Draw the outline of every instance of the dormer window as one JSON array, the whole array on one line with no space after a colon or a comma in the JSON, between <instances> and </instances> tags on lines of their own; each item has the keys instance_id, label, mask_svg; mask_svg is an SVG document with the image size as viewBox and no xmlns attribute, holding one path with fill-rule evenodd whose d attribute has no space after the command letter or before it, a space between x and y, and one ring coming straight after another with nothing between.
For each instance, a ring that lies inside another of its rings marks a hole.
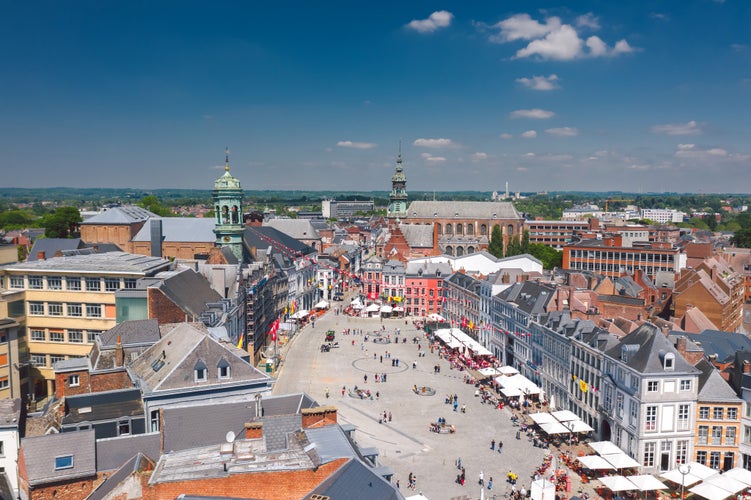
<instances>
[{"instance_id":1,"label":"dormer window","mask_svg":"<svg viewBox=\"0 0 751 500\"><path fill-rule=\"evenodd\" d=\"M229 379L231 375L230 364L223 358L219 361L218 367L218 379Z\"/></svg>"},{"instance_id":2,"label":"dormer window","mask_svg":"<svg viewBox=\"0 0 751 500\"><path fill-rule=\"evenodd\" d=\"M664 366L664 370L669 371L673 371L674 369L674 364L675 360L674 355L673 353L669 353L665 354L663 362Z\"/></svg>"},{"instance_id":3,"label":"dormer window","mask_svg":"<svg viewBox=\"0 0 751 500\"><path fill-rule=\"evenodd\" d=\"M194 369L194 378L195 382L207 382L207 367L203 362L199 360Z\"/></svg>"}]
</instances>

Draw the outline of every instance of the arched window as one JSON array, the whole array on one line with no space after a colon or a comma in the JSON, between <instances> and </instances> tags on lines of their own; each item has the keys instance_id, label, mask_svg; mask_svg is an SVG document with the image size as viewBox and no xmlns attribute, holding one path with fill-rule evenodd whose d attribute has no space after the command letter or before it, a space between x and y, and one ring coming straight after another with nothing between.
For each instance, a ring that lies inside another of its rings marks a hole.
<instances>
[{"instance_id":1,"label":"arched window","mask_svg":"<svg viewBox=\"0 0 751 500\"><path fill-rule=\"evenodd\" d=\"M238 207L237 205L233 205L232 210L232 223L234 224L238 224L239 222L239 216Z\"/></svg>"},{"instance_id":2,"label":"arched window","mask_svg":"<svg viewBox=\"0 0 751 500\"><path fill-rule=\"evenodd\" d=\"M510 224L507 227L507 232L508 236L512 236L514 233L514 226Z\"/></svg>"},{"instance_id":3,"label":"arched window","mask_svg":"<svg viewBox=\"0 0 751 500\"><path fill-rule=\"evenodd\" d=\"M463 223L462 225L461 223L456 225L456 234L458 235L462 235L463 233Z\"/></svg>"},{"instance_id":4,"label":"arched window","mask_svg":"<svg viewBox=\"0 0 751 500\"><path fill-rule=\"evenodd\" d=\"M475 248L473 246L469 246L467 249L467 253L470 254L474 253L475 252Z\"/></svg>"},{"instance_id":5,"label":"arched window","mask_svg":"<svg viewBox=\"0 0 751 500\"><path fill-rule=\"evenodd\" d=\"M487 225L483 224L480 227L480 232L481 236L487 236Z\"/></svg>"},{"instance_id":6,"label":"arched window","mask_svg":"<svg viewBox=\"0 0 751 500\"><path fill-rule=\"evenodd\" d=\"M437 231L438 234L441 235L443 234L443 228L441 224L440 223L436 223Z\"/></svg>"},{"instance_id":7,"label":"arched window","mask_svg":"<svg viewBox=\"0 0 751 500\"><path fill-rule=\"evenodd\" d=\"M448 255L453 256L454 254L454 252L453 247L449 246L448 245L445 249L445 253Z\"/></svg>"},{"instance_id":8,"label":"arched window","mask_svg":"<svg viewBox=\"0 0 751 500\"><path fill-rule=\"evenodd\" d=\"M466 232L468 236L473 236L474 234L474 225L472 224L468 224L467 226L467 230Z\"/></svg>"},{"instance_id":9,"label":"arched window","mask_svg":"<svg viewBox=\"0 0 751 500\"><path fill-rule=\"evenodd\" d=\"M456 248L456 256L460 256L464 255L464 248L460 246Z\"/></svg>"},{"instance_id":10,"label":"arched window","mask_svg":"<svg viewBox=\"0 0 751 500\"><path fill-rule=\"evenodd\" d=\"M215 212L216 222L219 224L221 224L221 212L220 207L221 206L217 205L215 207Z\"/></svg>"},{"instance_id":11,"label":"arched window","mask_svg":"<svg viewBox=\"0 0 751 500\"><path fill-rule=\"evenodd\" d=\"M446 224L445 229L445 234L448 235L452 235L453 233L453 228L451 224Z\"/></svg>"},{"instance_id":12,"label":"arched window","mask_svg":"<svg viewBox=\"0 0 751 500\"><path fill-rule=\"evenodd\" d=\"M227 205L223 205L225 206L222 206L222 223L225 224L229 223L230 219L229 212L229 208Z\"/></svg>"}]
</instances>

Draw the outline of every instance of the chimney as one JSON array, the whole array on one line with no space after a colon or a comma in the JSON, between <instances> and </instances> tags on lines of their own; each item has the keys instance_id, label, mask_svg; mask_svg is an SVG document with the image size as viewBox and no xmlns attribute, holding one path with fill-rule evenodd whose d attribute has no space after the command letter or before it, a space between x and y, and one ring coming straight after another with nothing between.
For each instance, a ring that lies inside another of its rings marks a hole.
<instances>
[{"instance_id":1,"label":"chimney","mask_svg":"<svg viewBox=\"0 0 751 500\"><path fill-rule=\"evenodd\" d=\"M337 408L334 406L320 406L313 408L306 408L301 410L302 420L302 429L312 428L316 428L337 423Z\"/></svg>"},{"instance_id":2,"label":"chimney","mask_svg":"<svg viewBox=\"0 0 751 500\"><path fill-rule=\"evenodd\" d=\"M38 251L37 254L37 259L40 260L45 260L46 258L46 252L44 251Z\"/></svg>"},{"instance_id":3,"label":"chimney","mask_svg":"<svg viewBox=\"0 0 751 500\"><path fill-rule=\"evenodd\" d=\"M118 334L116 344L116 366L123 367L124 365L124 352L121 340L121 336Z\"/></svg>"},{"instance_id":4,"label":"chimney","mask_svg":"<svg viewBox=\"0 0 751 500\"><path fill-rule=\"evenodd\" d=\"M745 360L744 359L742 368L743 374L750 374L751 372L751 363L747 360Z\"/></svg>"},{"instance_id":5,"label":"chimney","mask_svg":"<svg viewBox=\"0 0 751 500\"><path fill-rule=\"evenodd\" d=\"M244 424L245 430L245 439L258 439L263 438L263 422L250 422Z\"/></svg>"},{"instance_id":6,"label":"chimney","mask_svg":"<svg viewBox=\"0 0 751 500\"><path fill-rule=\"evenodd\" d=\"M678 352L685 358L686 356L687 338L684 336L679 336L676 341L676 345L675 346Z\"/></svg>"}]
</instances>

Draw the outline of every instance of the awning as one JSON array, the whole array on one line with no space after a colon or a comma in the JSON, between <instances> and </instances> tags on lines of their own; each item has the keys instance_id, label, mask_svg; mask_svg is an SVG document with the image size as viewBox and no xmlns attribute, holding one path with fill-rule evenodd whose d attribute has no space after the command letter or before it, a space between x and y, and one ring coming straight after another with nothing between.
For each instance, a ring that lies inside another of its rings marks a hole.
<instances>
[{"instance_id":1,"label":"awning","mask_svg":"<svg viewBox=\"0 0 751 500\"><path fill-rule=\"evenodd\" d=\"M374 303L372 304L371 304L365 308L366 312L378 312L380 309L380 305Z\"/></svg>"},{"instance_id":2,"label":"awning","mask_svg":"<svg viewBox=\"0 0 751 500\"><path fill-rule=\"evenodd\" d=\"M440 315L435 313L432 313L427 316L427 320L429 321L436 322L445 322L445 318Z\"/></svg>"},{"instance_id":3,"label":"awning","mask_svg":"<svg viewBox=\"0 0 751 500\"><path fill-rule=\"evenodd\" d=\"M637 461L623 452L618 452L620 453L600 455L617 469L639 467L640 465Z\"/></svg>"},{"instance_id":4,"label":"awning","mask_svg":"<svg viewBox=\"0 0 751 500\"><path fill-rule=\"evenodd\" d=\"M554 500L555 496L555 483L542 478L531 483L530 494L532 500Z\"/></svg>"},{"instance_id":5,"label":"awning","mask_svg":"<svg viewBox=\"0 0 751 500\"><path fill-rule=\"evenodd\" d=\"M385 313L390 313L393 311L393 307L386 305L384 305L380 307L380 312Z\"/></svg>"},{"instance_id":6,"label":"awning","mask_svg":"<svg viewBox=\"0 0 751 500\"><path fill-rule=\"evenodd\" d=\"M519 374L511 376L499 376L494 379L502 388L517 388L521 394L530 395L540 394L541 390L538 386L524 376Z\"/></svg>"},{"instance_id":7,"label":"awning","mask_svg":"<svg viewBox=\"0 0 751 500\"><path fill-rule=\"evenodd\" d=\"M303 309L296 312L290 316L290 319L301 319L307 317L309 313L309 311Z\"/></svg>"},{"instance_id":8,"label":"awning","mask_svg":"<svg viewBox=\"0 0 751 500\"><path fill-rule=\"evenodd\" d=\"M614 468L611 464L598 455L591 455L587 456L578 457L577 460L583 464L587 468L591 470L613 470Z\"/></svg>"},{"instance_id":9,"label":"awning","mask_svg":"<svg viewBox=\"0 0 751 500\"><path fill-rule=\"evenodd\" d=\"M365 306L359 302L356 302L351 304L351 307L356 310L360 310L364 308Z\"/></svg>"},{"instance_id":10,"label":"awning","mask_svg":"<svg viewBox=\"0 0 751 500\"><path fill-rule=\"evenodd\" d=\"M446 329L439 329L434 332L434 334L446 342L444 339L450 337L454 338L460 343L460 347L465 347L471 351L476 355L481 356L492 355L492 353L478 342L462 331L457 328L448 328Z\"/></svg>"},{"instance_id":11,"label":"awning","mask_svg":"<svg viewBox=\"0 0 751 500\"><path fill-rule=\"evenodd\" d=\"M609 489L614 492L620 491L633 490L638 489L635 484L630 481L624 476L617 475L615 476L610 476L599 478L599 481L605 485Z\"/></svg>"},{"instance_id":12,"label":"awning","mask_svg":"<svg viewBox=\"0 0 751 500\"><path fill-rule=\"evenodd\" d=\"M435 331L435 335L451 349L459 348L463 347L462 346L461 342L450 334L450 330L446 329L440 329Z\"/></svg>"},{"instance_id":13,"label":"awning","mask_svg":"<svg viewBox=\"0 0 751 500\"><path fill-rule=\"evenodd\" d=\"M561 410L552 413L556 420L560 422L580 420L578 416L572 412L568 410Z\"/></svg>"},{"instance_id":14,"label":"awning","mask_svg":"<svg viewBox=\"0 0 751 500\"><path fill-rule=\"evenodd\" d=\"M749 486L747 484L731 477L727 477L723 473L722 475L718 475L707 480L702 484L710 484L729 491L734 494L744 490Z\"/></svg>"},{"instance_id":15,"label":"awning","mask_svg":"<svg viewBox=\"0 0 751 500\"><path fill-rule=\"evenodd\" d=\"M723 489L715 485L707 483L701 483L689 489L689 491L709 500L723 500L735 494L733 492Z\"/></svg>"},{"instance_id":16,"label":"awning","mask_svg":"<svg viewBox=\"0 0 751 500\"><path fill-rule=\"evenodd\" d=\"M745 469L741 467L737 467L727 471L722 474L722 477L726 478L729 477L740 481L750 486L751 486L751 471Z\"/></svg>"},{"instance_id":17,"label":"awning","mask_svg":"<svg viewBox=\"0 0 751 500\"><path fill-rule=\"evenodd\" d=\"M697 483L703 480L698 476L691 474L690 472L686 474L681 474L680 469L676 468L669 471L661 475L661 477L675 483L679 485L683 484L684 487L688 487ZM687 466L683 466L685 471L687 470Z\"/></svg>"},{"instance_id":18,"label":"awning","mask_svg":"<svg viewBox=\"0 0 751 500\"><path fill-rule=\"evenodd\" d=\"M529 416L536 424L540 425L545 423L556 422L556 420L550 413L542 412L531 414Z\"/></svg>"},{"instance_id":19,"label":"awning","mask_svg":"<svg viewBox=\"0 0 751 500\"><path fill-rule=\"evenodd\" d=\"M628 479L637 486L640 491L647 491L667 489L667 486L660 481L652 475L647 474L643 475L629 476Z\"/></svg>"},{"instance_id":20,"label":"awning","mask_svg":"<svg viewBox=\"0 0 751 500\"><path fill-rule=\"evenodd\" d=\"M404 312L404 308L401 306L395 306L394 308L393 306L393 311L396 312Z\"/></svg>"},{"instance_id":21,"label":"awning","mask_svg":"<svg viewBox=\"0 0 751 500\"><path fill-rule=\"evenodd\" d=\"M620 453L624 453L621 449L610 441L601 441L597 442L592 442L588 444L593 450L602 455L609 454Z\"/></svg>"},{"instance_id":22,"label":"awning","mask_svg":"<svg viewBox=\"0 0 751 500\"><path fill-rule=\"evenodd\" d=\"M579 418L578 420L563 422L563 425L567 427L572 433L588 432L592 432L594 429L590 426L581 420Z\"/></svg>"},{"instance_id":23,"label":"awning","mask_svg":"<svg viewBox=\"0 0 751 500\"><path fill-rule=\"evenodd\" d=\"M522 395L521 391L517 388L511 387L507 387L509 388L501 388L500 390L503 395L507 397L517 397Z\"/></svg>"},{"instance_id":24,"label":"awning","mask_svg":"<svg viewBox=\"0 0 751 500\"><path fill-rule=\"evenodd\" d=\"M540 424L540 428L548 435L561 434L567 434L571 431L559 422L547 422L549 423Z\"/></svg>"},{"instance_id":25,"label":"awning","mask_svg":"<svg viewBox=\"0 0 751 500\"><path fill-rule=\"evenodd\" d=\"M502 366L497 369L501 374L506 375L514 375L519 374L519 371L511 366Z\"/></svg>"},{"instance_id":26,"label":"awning","mask_svg":"<svg viewBox=\"0 0 751 500\"><path fill-rule=\"evenodd\" d=\"M329 307L329 303L327 301L323 300L319 301L314 307L314 309L325 309Z\"/></svg>"},{"instance_id":27,"label":"awning","mask_svg":"<svg viewBox=\"0 0 751 500\"><path fill-rule=\"evenodd\" d=\"M491 377L499 374L499 372L496 368L490 367L485 367L487 368L482 368L478 370L484 377Z\"/></svg>"}]
</instances>

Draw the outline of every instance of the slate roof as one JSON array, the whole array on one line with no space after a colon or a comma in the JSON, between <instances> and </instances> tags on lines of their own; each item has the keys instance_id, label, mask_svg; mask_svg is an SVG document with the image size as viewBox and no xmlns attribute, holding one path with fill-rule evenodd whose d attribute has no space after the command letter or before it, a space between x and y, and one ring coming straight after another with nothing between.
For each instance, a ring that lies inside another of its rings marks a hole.
<instances>
[{"instance_id":1,"label":"slate roof","mask_svg":"<svg viewBox=\"0 0 751 500\"><path fill-rule=\"evenodd\" d=\"M432 248L434 244L433 237L433 225L417 224L408 224L404 223L399 225L399 229L402 233L409 246L415 248Z\"/></svg>"},{"instance_id":2,"label":"slate roof","mask_svg":"<svg viewBox=\"0 0 751 500\"><path fill-rule=\"evenodd\" d=\"M498 294L499 298L508 302L516 304L519 309L530 315L538 315L545 314L549 303L552 298L555 291L553 287L530 281L526 281L522 283L516 283Z\"/></svg>"},{"instance_id":3,"label":"slate roof","mask_svg":"<svg viewBox=\"0 0 751 500\"><path fill-rule=\"evenodd\" d=\"M322 465L341 458L357 458L358 454L344 432L339 425L327 425L322 427L305 429L304 432L310 442L315 444L317 453L320 458Z\"/></svg>"},{"instance_id":4,"label":"slate roof","mask_svg":"<svg viewBox=\"0 0 751 500\"><path fill-rule=\"evenodd\" d=\"M106 421L128 416L142 416L144 413L140 390L136 389L119 390L100 392L65 397L66 414L61 422L63 426L72 425L84 422Z\"/></svg>"},{"instance_id":5,"label":"slate roof","mask_svg":"<svg viewBox=\"0 0 751 500\"><path fill-rule=\"evenodd\" d=\"M20 425L21 409L21 399L19 398L12 399L8 398L0 400L0 428L17 427Z\"/></svg>"},{"instance_id":6,"label":"slate roof","mask_svg":"<svg viewBox=\"0 0 751 500\"><path fill-rule=\"evenodd\" d=\"M135 320L125 321L102 333L99 337L99 344L104 347L116 347L118 335L121 339L122 345L145 344L152 344L158 341L161 337L158 320L154 319L146 319L144 320Z\"/></svg>"},{"instance_id":7,"label":"slate roof","mask_svg":"<svg viewBox=\"0 0 751 500\"><path fill-rule=\"evenodd\" d=\"M422 271L422 277L434 277L439 272L441 276L448 277L452 272L450 265L445 262L408 262L405 271L406 276L410 277L414 277L418 276L420 271Z\"/></svg>"},{"instance_id":8,"label":"slate roof","mask_svg":"<svg viewBox=\"0 0 751 500\"><path fill-rule=\"evenodd\" d=\"M251 381L270 381L271 377L252 366L245 359L248 353L227 342L220 342L211 336L204 325L199 323L182 323L163 327L164 329L173 328L162 339L145 351L127 368L132 380L141 388L145 395L154 392L188 389L213 390L223 386L235 386ZM206 366L207 380L203 382L195 382L194 371L199 362ZM230 365L230 379L218 379L218 366L223 359Z\"/></svg>"},{"instance_id":9,"label":"slate roof","mask_svg":"<svg viewBox=\"0 0 751 500\"><path fill-rule=\"evenodd\" d=\"M635 345L639 346L637 351L631 355L625 364L638 372L645 374L662 374L667 373L663 367L663 361L665 354L670 353L674 354L674 369L670 373L697 374L698 370L687 362L677 351L671 341L657 327L650 323L645 323L621 339L621 343L605 352L611 358L623 361L622 356L622 345Z\"/></svg>"},{"instance_id":10,"label":"slate roof","mask_svg":"<svg viewBox=\"0 0 751 500\"><path fill-rule=\"evenodd\" d=\"M272 227L266 226L249 226L244 229L243 238L246 247L255 248L266 248L273 245L275 252L279 252L278 247L272 244L272 241L282 245L293 252L304 255L308 255L316 252L316 250L308 245L303 243Z\"/></svg>"},{"instance_id":11,"label":"slate roof","mask_svg":"<svg viewBox=\"0 0 751 500\"><path fill-rule=\"evenodd\" d=\"M23 451L30 486L35 486L58 481L63 481L92 476L96 475L96 462L94 430L50 434L36 437L29 437L21 440L21 447ZM73 467L55 471L56 457L72 455Z\"/></svg>"},{"instance_id":12,"label":"slate roof","mask_svg":"<svg viewBox=\"0 0 751 500\"><path fill-rule=\"evenodd\" d=\"M711 363L703 358L695 367L700 370L699 379L699 387L698 402L733 403L741 404L742 401L728 383Z\"/></svg>"},{"instance_id":13,"label":"slate roof","mask_svg":"<svg viewBox=\"0 0 751 500\"><path fill-rule=\"evenodd\" d=\"M143 470L147 469L150 465L153 466L153 461L139 452L124 464L118 470L108 477L85 499L88 500L103 500L129 476Z\"/></svg>"},{"instance_id":14,"label":"slate roof","mask_svg":"<svg viewBox=\"0 0 751 500\"><path fill-rule=\"evenodd\" d=\"M216 235L213 231L216 226L216 221L211 217L202 218L194 217L160 217L154 216L137 232L131 240L135 242L147 242L151 241L151 229L152 221L160 220L162 224L162 242L191 242L196 243L216 241Z\"/></svg>"},{"instance_id":15,"label":"slate roof","mask_svg":"<svg viewBox=\"0 0 751 500\"><path fill-rule=\"evenodd\" d=\"M358 460L352 459L338 469L303 498L309 500L315 495L320 495L327 498L336 499L345 499L356 498L360 500L403 500L404 498L400 491L379 475L375 471Z\"/></svg>"},{"instance_id":16,"label":"slate roof","mask_svg":"<svg viewBox=\"0 0 751 500\"><path fill-rule=\"evenodd\" d=\"M168 451L177 451L224 442L227 431L233 431L237 437L244 437L244 423L256 420L256 401L215 404L196 405L163 408L163 419L164 449ZM319 406L316 402L304 394L291 394L287 395L266 397L261 400L263 415L260 420L277 416L297 416L295 431L301 427L300 409ZM279 435L284 432L283 438L286 444L286 433L291 432L287 422L270 420L268 424L264 423L263 433L267 438L267 447L277 450ZM284 430L273 429L276 422L284 425ZM272 443L268 444L268 436L272 437Z\"/></svg>"},{"instance_id":17,"label":"slate roof","mask_svg":"<svg viewBox=\"0 0 751 500\"><path fill-rule=\"evenodd\" d=\"M264 226L272 227L293 238L301 240L319 239L320 237L317 231L309 219L291 219L275 218L264 222Z\"/></svg>"},{"instance_id":18,"label":"slate roof","mask_svg":"<svg viewBox=\"0 0 751 500\"><path fill-rule=\"evenodd\" d=\"M160 434L156 432L157 433L139 434L102 439L96 440L96 468L97 472L109 471L120 468L127 461L137 453L141 453L155 461L159 460L161 439Z\"/></svg>"},{"instance_id":19,"label":"slate roof","mask_svg":"<svg viewBox=\"0 0 751 500\"><path fill-rule=\"evenodd\" d=\"M44 252L46 258L54 257L58 251L77 249L82 248L85 246L83 241L79 238L37 238L34 243L28 255L27 261L37 261L39 252Z\"/></svg>"},{"instance_id":20,"label":"slate roof","mask_svg":"<svg viewBox=\"0 0 751 500\"><path fill-rule=\"evenodd\" d=\"M87 219L80 224L85 225L95 225L93 224L106 225L129 224L143 221L151 217L157 217L157 215L141 207L135 206L122 206L120 207L114 207Z\"/></svg>"},{"instance_id":21,"label":"slate roof","mask_svg":"<svg viewBox=\"0 0 751 500\"><path fill-rule=\"evenodd\" d=\"M406 219L413 218L453 218L458 212L458 218L469 219L492 219L494 214L496 219L520 219L522 218L511 202L484 202L462 201L412 201L408 207Z\"/></svg>"},{"instance_id":22,"label":"slate roof","mask_svg":"<svg viewBox=\"0 0 751 500\"><path fill-rule=\"evenodd\" d=\"M671 332L671 334L683 335L693 342L701 346L707 356L717 354L717 360L721 362L731 361L734 357L737 351L747 351L751 352L751 339L745 335L741 334L716 330L705 330L700 333L676 332Z\"/></svg>"},{"instance_id":23,"label":"slate roof","mask_svg":"<svg viewBox=\"0 0 751 500\"><path fill-rule=\"evenodd\" d=\"M52 258L30 262L14 264L3 266L5 270L36 272L48 272L53 271L58 272L95 273L107 274L107 273L130 274L136 276L149 275L168 268L171 264L169 260L156 257L132 254L124 252L108 252L85 255L78 255Z\"/></svg>"},{"instance_id":24,"label":"slate roof","mask_svg":"<svg viewBox=\"0 0 751 500\"><path fill-rule=\"evenodd\" d=\"M179 270L160 273L155 277L165 279L157 286L165 295L181 309L194 317L199 317L207 309L206 304L218 302L223 298L217 291L213 289L207 280L200 274L189 268L183 268Z\"/></svg>"}]
</instances>

